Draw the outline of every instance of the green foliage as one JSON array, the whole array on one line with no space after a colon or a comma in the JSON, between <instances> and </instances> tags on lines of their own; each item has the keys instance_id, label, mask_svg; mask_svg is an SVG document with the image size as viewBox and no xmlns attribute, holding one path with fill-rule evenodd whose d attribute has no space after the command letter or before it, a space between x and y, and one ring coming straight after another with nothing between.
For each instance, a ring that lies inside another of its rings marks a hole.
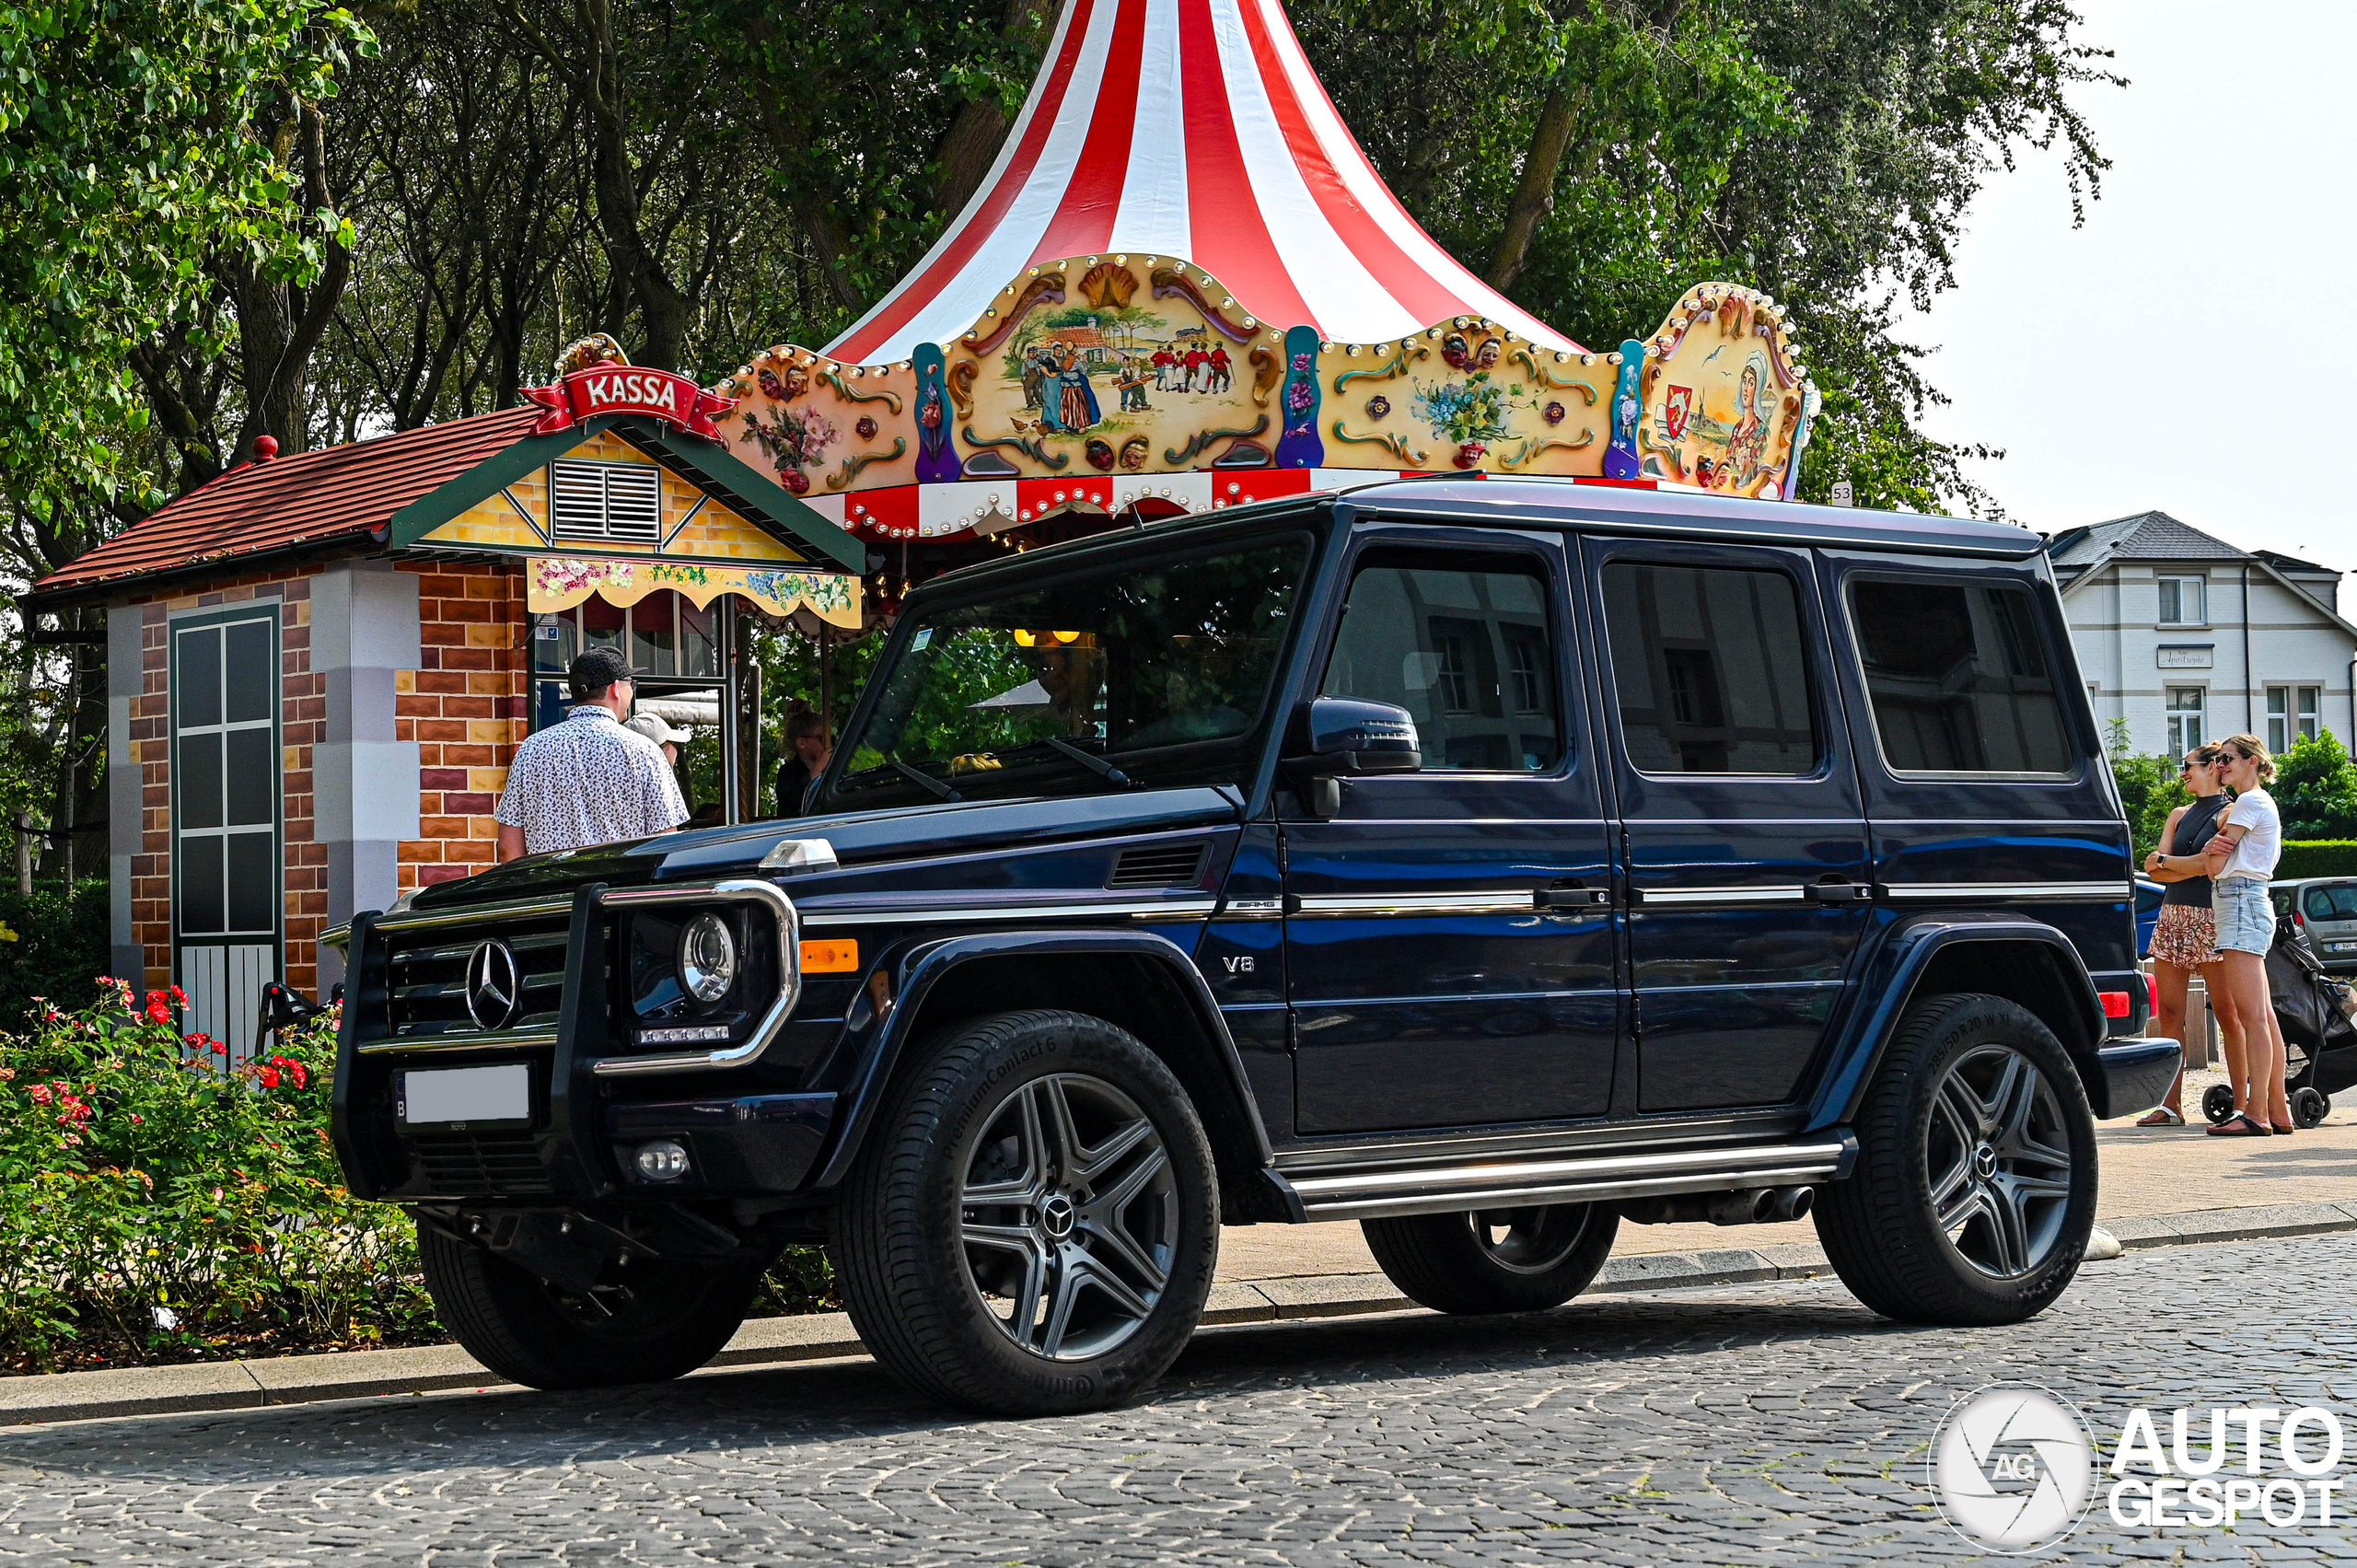
<instances>
[{"instance_id":1,"label":"green foliage","mask_svg":"<svg viewBox=\"0 0 2357 1568\"><path fill-rule=\"evenodd\" d=\"M2339 739L2328 731L2298 739L2278 761L2278 773L2270 789L2282 814L2286 839L2331 840L2357 837L2357 766Z\"/></svg>"},{"instance_id":2,"label":"green foliage","mask_svg":"<svg viewBox=\"0 0 2357 1568\"><path fill-rule=\"evenodd\" d=\"M296 280L319 271L323 245L343 231L332 214L299 211L286 148L253 134L257 111L284 97L311 103L329 96L347 46L369 47L369 34L347 11L310 0L68 0L44 7L0 7L0 489L41 512L137 482L125 468L122 437L146 423L128 366L133 352L174 329L223 343L228 332L205 264L226 251L274 276Z\"/></svg>"},{"instance_id":3,"label":"green foliage","mask_svg":"<svg viewBox=\"0 0 2357 1568\"><path fill-rule=\"evenodd\" d=\"M2357 839L2316 841L2286 841L2274 875L2277 881L2328 877L2357 877Z\"/></svg>"},{"instance_id":4,"label":"green foliage","mask_svg":"<svg viewBox=\"0 0 2357 1568\"><path fill-rule=\"evenodd\" d=\"M0 1034L22 1028L37 998L76 996L87 987L88 978L109 966L109 889L104 879L85 879L68 889L57 883L36 883L29 897L11 886L0 890Z\"/></svg>"},{"instance_id":5,"label":"green foliage","mask_svg":"<svg viewBox=\"0 0 2357 1568\"><path fill-rule=\"evenodd\" d=\"M2178 773L2177 761L2165 756L2134 754L2130 748L2128 726L2124 720L2112 720L2109 726L2108 756L2131 834L2134 859L2141 864L2144 856L2159 845L2160 837L2172 810L2193 800Z\"/></svg>"}]
</instances>

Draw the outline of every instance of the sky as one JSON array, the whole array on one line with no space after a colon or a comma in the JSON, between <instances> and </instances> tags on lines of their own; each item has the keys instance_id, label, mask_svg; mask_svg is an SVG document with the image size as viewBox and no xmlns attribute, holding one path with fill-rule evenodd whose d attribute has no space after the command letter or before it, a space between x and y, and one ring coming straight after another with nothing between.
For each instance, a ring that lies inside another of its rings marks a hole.
<instances>
[{"instance_id":1,"label":"sky","mask_svg":"<svg viewBox=\"0 0 2357 1568\"><path fill-rule=\"evenodd\" d=\"M2357 0L2257 0L2233 6L2169 0L2082 0L2084 41L2113 50L2129 87L2082 87L2076 99L2111 167L2082 227L2074 229L2060 157L2030 152L2014 173L1991 172L1957 252L1957 285L1905 324L1903 336L1938 349L1925 370L1954 402L1925 421L1934 436L2004 447L2006 458L1969 468L2014 520L2046 532L2156 508L2244 548L2268 548L2357 572L2357 430L2344 422L2357 378L2357 219L2349 159L2357 143L2357 103L2347 80L2357 49Z\"/></svg>"}]
</instances>

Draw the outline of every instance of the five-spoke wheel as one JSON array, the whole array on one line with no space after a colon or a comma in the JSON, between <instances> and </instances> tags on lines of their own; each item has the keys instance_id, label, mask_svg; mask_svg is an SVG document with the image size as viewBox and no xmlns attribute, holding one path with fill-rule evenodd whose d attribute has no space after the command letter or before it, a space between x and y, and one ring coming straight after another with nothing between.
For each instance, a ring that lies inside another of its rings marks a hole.
<instances>
[{"instance_id":1,"label":"five-spoke wheel","mask_svg":"<svg viewBox=\"0 0 2357 1568\"><path fill-rule=\"evenodd\" d=\"M2054 1086L2026 1056L2009 1045L1987 1044L1968 1050L1949 1067L1938 1089L1926 1153L1936 1223L1966 1260L1996 1279L2019 1279L2049 1257L2064 1227L2073 1190L2069 1133Z\"/></svg>"}]
</instances>

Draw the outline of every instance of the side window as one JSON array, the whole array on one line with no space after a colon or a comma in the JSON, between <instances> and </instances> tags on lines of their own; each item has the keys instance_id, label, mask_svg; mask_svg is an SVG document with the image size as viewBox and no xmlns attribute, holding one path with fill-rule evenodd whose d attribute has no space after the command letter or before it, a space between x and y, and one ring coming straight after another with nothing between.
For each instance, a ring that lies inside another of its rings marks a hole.
<instances>
[{"instance_id":1,"label":"side window","mask_svg":"<svg viewBox=\"0 0 2357 1568\"><path fill-rule=\"evenodd\" d=\"M1632 765L1647 774L1725 773L1802 776L1817 772L1820 749L1810 693L1810 659L1794 582L1782 571L1612 562L1603 572L1604 606L1624 744Z\"/></svg>"},{"instance_id":2,"label":"side window","mask_svg":"<svg viewBox=\"0 0 2357 1568\"><path fill-rule=\"evenodd\" d=\"M1563 756L1546 578L1539 564L1470 567L1369 553L1353 576L1320 692L1385 702L1405 708L1416 720L1427 771L1547 772Z\"/></svg>"},{"instance_id":3,"label":"side window","mask_svg":"<svg viewBox=\"0 0 2357 1568\"><path fill-rule=\"evenodd\" d=\"M1852 618L1875 727L1885 761L1894 772L2061 774L2073 772L2075 760L2034 598L2026 588L2012 586L1852 578L1850 588Z\"/></svg>"}]
</instances>

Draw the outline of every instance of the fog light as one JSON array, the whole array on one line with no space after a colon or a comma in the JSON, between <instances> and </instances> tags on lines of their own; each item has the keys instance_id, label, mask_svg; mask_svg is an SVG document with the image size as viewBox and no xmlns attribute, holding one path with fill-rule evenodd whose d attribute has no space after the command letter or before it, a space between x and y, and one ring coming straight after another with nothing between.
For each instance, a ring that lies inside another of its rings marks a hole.
<instances>
[{"instance_id":1,"label":"fog light","mask_svg":"<svg viewBox=\"0 0 2357 1568\"><path fill-rule=\"evenodd\" d=\"M668 1182L680 1179L689 1170L689 1154L681 1144L671 1140L658 1140L640 1145L633 1155L634 1168L641 1179L650 1182Z\"/></svg>"}]
</instances>

